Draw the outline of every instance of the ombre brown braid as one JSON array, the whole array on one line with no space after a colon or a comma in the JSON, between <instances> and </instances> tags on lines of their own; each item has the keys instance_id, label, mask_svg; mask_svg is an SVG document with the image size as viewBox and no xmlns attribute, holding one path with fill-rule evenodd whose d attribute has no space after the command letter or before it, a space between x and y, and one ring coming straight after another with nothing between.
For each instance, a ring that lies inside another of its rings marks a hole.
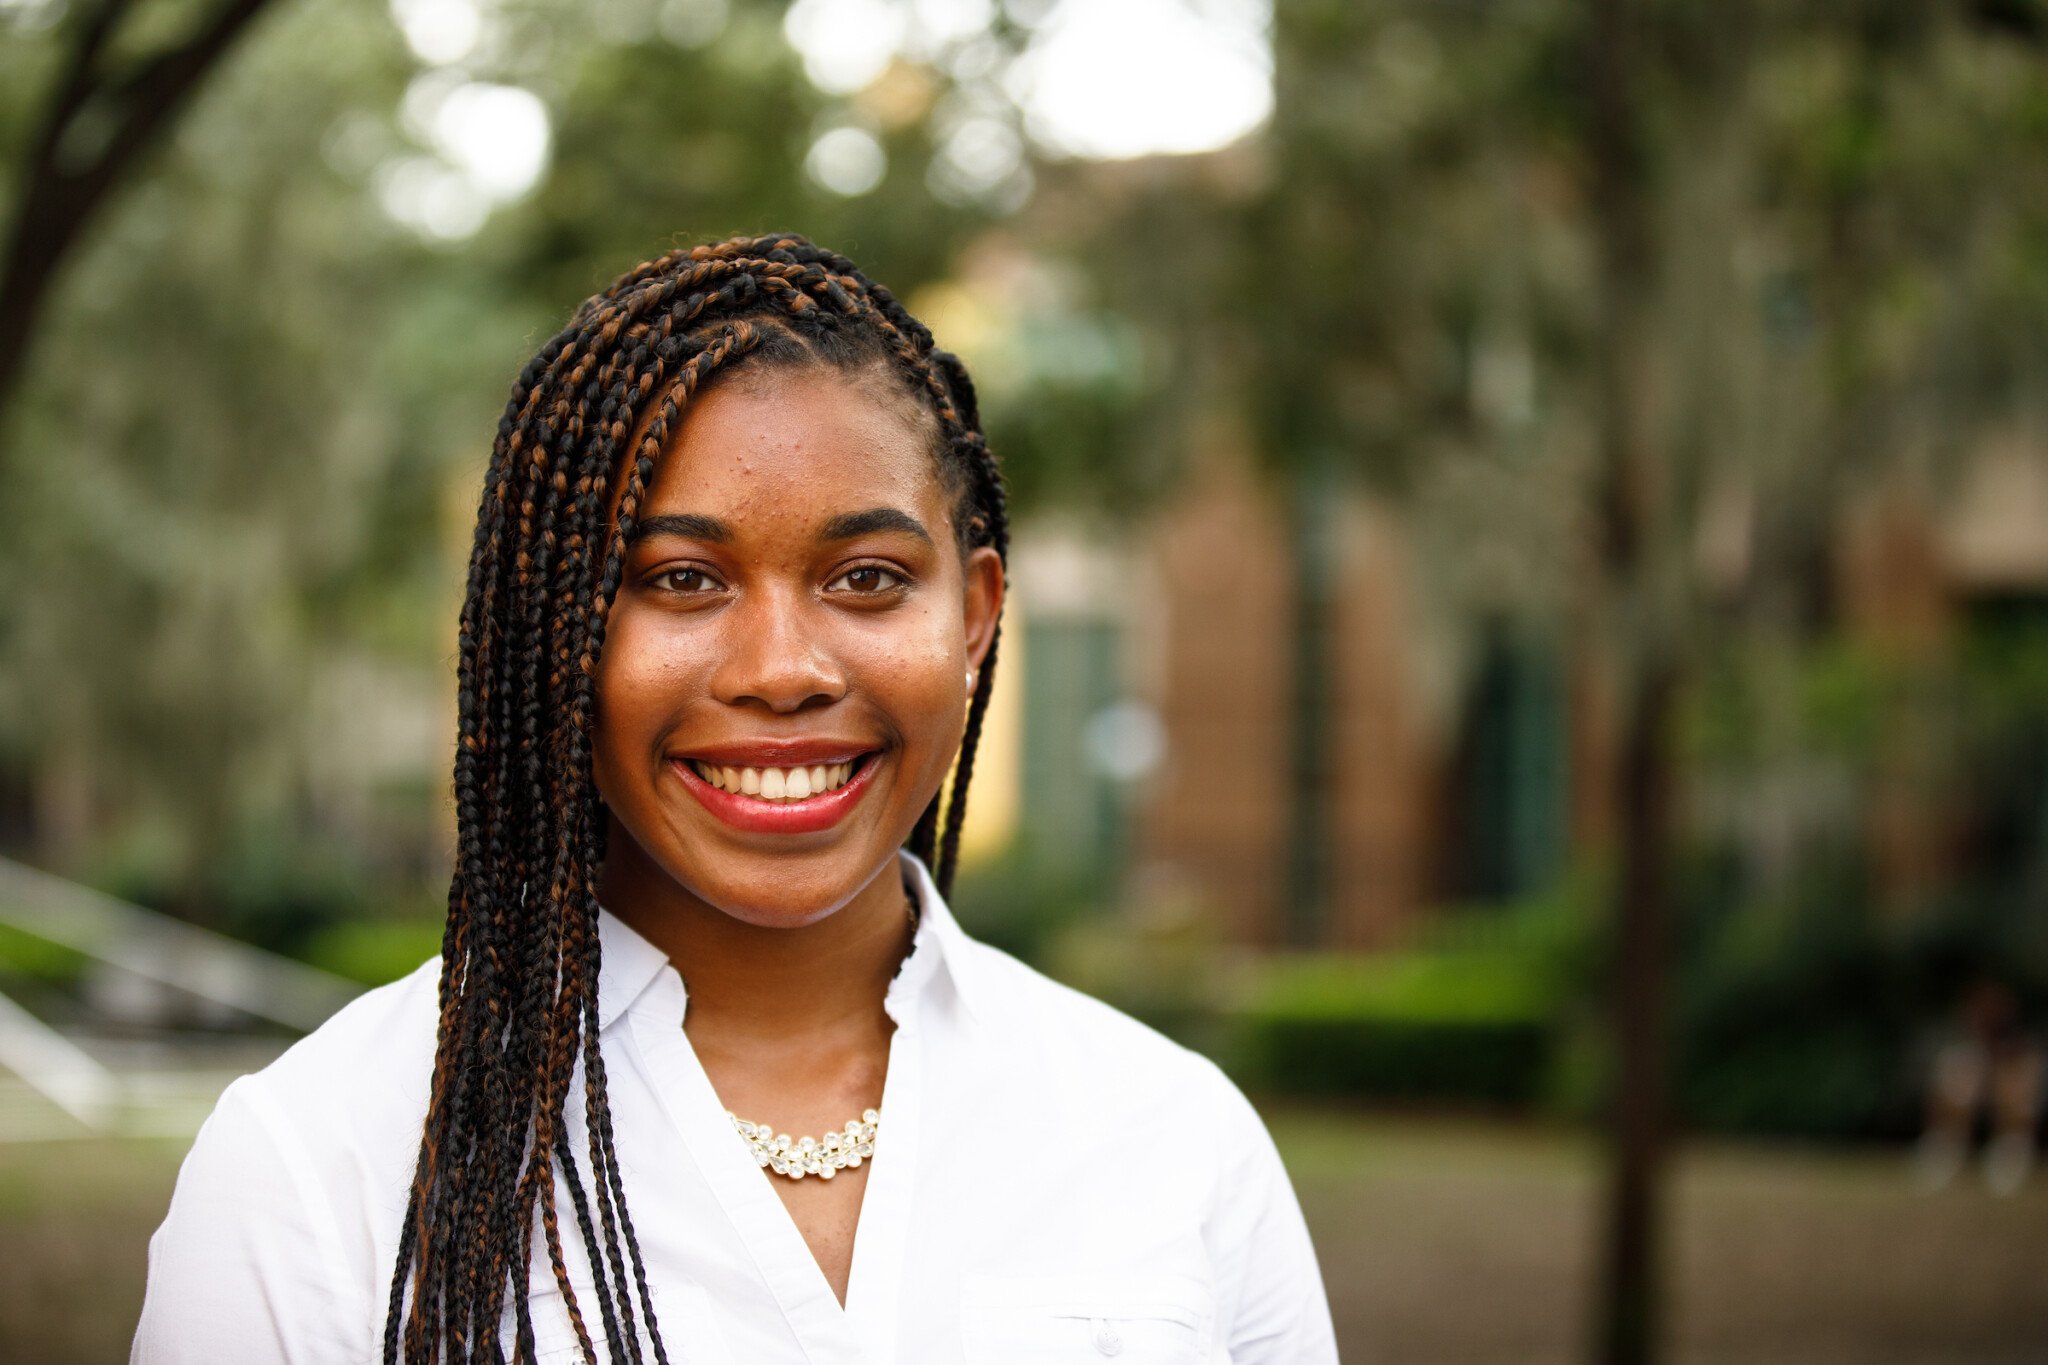
<instances>
[{"instance_id":1,"label":"ombre brown braid","mask_svg":"<svg viewBox=\"0 0 2048 1365\"><path fill-rule=\"evenodd\" d=\"M703 385L737 368L818 366L885 378L930 421L938 470L952 496L960 553L986 544L1007 558L1007 504L1001 474L983 438L974 389L958 359L935 348L929 330L845 258L782 234L676 251L641 265L583 304L519 375L498 429L479 513L459 636L459 741L454 768L458 839L443 949L438 1042L425 1125L389 1293L384 1361L506 1360L501 1328L510 1295L513 1361L532 1361L536 1345L526 1297L535 1223L586 1362L620 1362L667 1361L622 1181L598 1036L598 885L605 830L591 768L596 669L629 535L660 454ZM922 812L907 842L949 893L997 653L992 639L973 695L950 792ZM594 1286L599 1321L592 1325L573 1290L555 1199L557 1173L567 1187ZM587 1121L582 1154L563 1114L580 1064Z\"/></svg>"}]
</instances>

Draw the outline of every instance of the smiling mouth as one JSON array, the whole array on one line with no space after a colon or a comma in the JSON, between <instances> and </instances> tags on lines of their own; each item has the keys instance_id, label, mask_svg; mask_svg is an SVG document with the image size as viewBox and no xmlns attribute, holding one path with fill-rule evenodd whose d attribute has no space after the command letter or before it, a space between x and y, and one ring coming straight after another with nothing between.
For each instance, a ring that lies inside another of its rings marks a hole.
<instances>
[{"instance_id":1,"label":"smiling mouth","mask_svg":"<svg viewBox=\"0 0 2048 1365\"><path fill-rule=\"evenodd\" d=\"M716 763L702 758L679 756L669 759L670 766L696 801L724 824L741 831L769 835L817 834L841 823L875 784L880 749L820 764L772 766Z\"/></svg>"},{"instance_id":2,"label":"smiling mouth","mask_svg":"<svg viewBox=\"0 0 2048 1365\"><path fill-rule=\"evenodd\" d=\"M761 767L714 764L696 759L684 760L697 776L716 789L767 803L784 803L809 799L843 788L871 755L863 755L856 759L829 764L786 767Z\"/></svg>"}]
</instances>

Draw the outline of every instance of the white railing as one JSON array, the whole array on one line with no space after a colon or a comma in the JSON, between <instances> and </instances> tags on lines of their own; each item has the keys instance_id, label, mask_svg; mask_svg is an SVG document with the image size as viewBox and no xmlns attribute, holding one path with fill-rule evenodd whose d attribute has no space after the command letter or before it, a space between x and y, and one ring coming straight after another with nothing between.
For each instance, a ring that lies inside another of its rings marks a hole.
<instances>
[{"instance_id":1,"label":"white railing","mask_svg":"<svg viewBox=\"0 0 2048 1365\"><path fill-rule=\"evenodd\" d=\"M146 980L253 1017L307 1033L362 990L355 982L11 861L0 858L0 923ZM11 1000L0 995L0 1065L95 1132L107 1129L123 1108L129 1088L117 1073Z\"/></svg>"}]
</instances>

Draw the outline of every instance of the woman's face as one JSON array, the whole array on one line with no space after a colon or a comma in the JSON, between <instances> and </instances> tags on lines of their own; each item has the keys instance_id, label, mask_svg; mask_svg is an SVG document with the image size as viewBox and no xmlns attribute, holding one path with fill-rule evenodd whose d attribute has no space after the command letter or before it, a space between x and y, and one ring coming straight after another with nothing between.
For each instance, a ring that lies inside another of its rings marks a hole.
<instances>
[{"instance_id":1,"label":"woman's face","mask_svg":"<svg viewBox=\"0 0 2048 1365\"><path fill-rule=\"evenodd\" d=\"M608 864L626 858L628 880L666 882L730 916L765 927L807 924L839 909L886 867L939 787L960 743L969 694L965 675L986 655L1005 591L999 557L985 546L962 558L927 431L906 399L870 397L879 381L819 369L735 371L690 403L642 500L599 664L595 780L613 820Z\"/></svg>"}]
</instances>

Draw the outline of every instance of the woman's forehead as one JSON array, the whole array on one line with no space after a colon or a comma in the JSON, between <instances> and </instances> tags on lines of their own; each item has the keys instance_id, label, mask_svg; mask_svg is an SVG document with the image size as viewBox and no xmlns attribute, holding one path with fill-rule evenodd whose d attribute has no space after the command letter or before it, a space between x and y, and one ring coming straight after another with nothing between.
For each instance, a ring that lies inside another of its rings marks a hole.
<instances>
[{"instance_id":1,"label":"woman's forehead","mask_svg":"<svg viewBox=\"0 0 2048 1365\"><path fill-rule=\"evenodd\" d=\"M641 517L681 513L779 521L823 520L873 506L915 507L921 520L949 503L933 458L931 438L907 403L861 379L822 369L749 373L703 391L691 402L657 462L651 487L641 501Z\"/></svg>"}]
</instances>

